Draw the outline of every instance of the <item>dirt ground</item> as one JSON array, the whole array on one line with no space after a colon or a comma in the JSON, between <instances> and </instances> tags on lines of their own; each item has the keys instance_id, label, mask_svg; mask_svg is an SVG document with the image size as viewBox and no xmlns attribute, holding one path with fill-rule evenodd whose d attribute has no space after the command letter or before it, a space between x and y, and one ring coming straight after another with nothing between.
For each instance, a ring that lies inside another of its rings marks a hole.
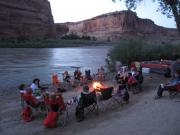
<instances>
[{"instance_id":1,"label":"dirt ground","mask_svg":"<svg viewBox=\"0 0 180 135\"><path fill-rule=\"evenodd\" d=\"M0 135L36 135L34 134L43 135L60 135L58 134L65 135L93 135L109 135L113 134L116 135L120 134L127 135L180 135L180 131L179 127L180 123L180 119L179 115L180 109L179 104L180 106L179 98L178 96L173 99L169 98L167 93L165 92L163 98L158 100L154 100L154 96L158 87L159 83L168 81L161 75L152 74L148 75L145 75L145 80L143 86L143 91L140 93L135 95L130 92L130 104L119 105L111 99L103 104L99 103L99 116L92 113L85 114L85 120L81 122L76 122L74 113L75 109L75 105L68 106L69 114L69 119L65 126L61 126L61 117L58 123L59 123L57 128L51 129L45 129L42 123L45 116L39 114L35 111L33 112L34 116L33 122L26 123L20 118L21 111L20 98L19 93L12 92L8 94L8 92L0 93ZM63 94L65 101L78 94L76 90L68 91ZM115 82L111 83L116 88Z\"/></svg>"}]
</instances>

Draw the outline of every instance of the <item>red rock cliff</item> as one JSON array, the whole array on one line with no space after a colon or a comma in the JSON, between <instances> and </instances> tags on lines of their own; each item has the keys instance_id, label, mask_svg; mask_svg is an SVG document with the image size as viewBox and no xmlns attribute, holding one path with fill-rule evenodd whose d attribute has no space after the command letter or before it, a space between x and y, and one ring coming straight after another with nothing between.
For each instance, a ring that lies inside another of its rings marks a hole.
<instances>
[{"instance_id":1,"label":"red rock cliff","mask_svg":"<svg viewBox=\"0 0 180 135\"><path fill-rule=\"evenodd\" d=\"M53 36L55 33L55 29L54 22L49 1L47 0L0 0L0 38L18 38L16 37L25 38L41 38Z\"/></svg>"},{"instance_id":2,"label":"red rock cliff","mask_svg":"<svg viewBox=\"0 0 180 135\"><path fill-rule=\"evenodd\" d=\"M91 19L73 23L69 23L63 24L70 29L69 30L66 34L75 33L80 36L86 35L87 36L96 37L98 41L99 40L103 40L106 41L108 40L113 41L117 41L121 39L123 37L137 37L145 39L155 40L168 41L180 39L178 33L176 29L170 29L158 26L154 24L154 22L148 19L141 19L137 17L136 13L135 13L131 11L117 11L119 12L115 12L98 16Z\"/></svg>"}]
</instances>

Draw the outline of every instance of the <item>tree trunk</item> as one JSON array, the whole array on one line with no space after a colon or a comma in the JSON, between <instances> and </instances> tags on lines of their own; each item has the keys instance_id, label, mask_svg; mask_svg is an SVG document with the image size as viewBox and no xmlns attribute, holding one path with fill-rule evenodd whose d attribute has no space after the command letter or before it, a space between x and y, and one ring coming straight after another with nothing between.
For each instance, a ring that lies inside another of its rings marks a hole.
<instances>
[{"instance_id":1,"label":"tree trunk","mask_svg":"<svg viewBox=\"0 0 180 135\"><path fill-rule=\"evenodd\" d=\"M179 15L178 10L176 4L171 4L170 6L172 10L172 12L174 16L177 28L179 34L180 36L180 13Z\"/></svg>"}]
</instances>

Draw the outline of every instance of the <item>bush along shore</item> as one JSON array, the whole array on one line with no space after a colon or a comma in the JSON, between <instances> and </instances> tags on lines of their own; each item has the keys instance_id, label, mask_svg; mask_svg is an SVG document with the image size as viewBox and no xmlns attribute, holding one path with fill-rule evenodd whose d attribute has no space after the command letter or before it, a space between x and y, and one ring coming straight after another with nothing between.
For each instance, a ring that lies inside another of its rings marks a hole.
<instances>
[{"instance_id":1,"label":"bush along shore","mask_svg":"<svg viewBox=\"0 0 180 135\"><path fill-rule=\"evenodd\" d=\"M55 48L72 47L76 47L89 46L93 46L108 45L113 44L109 42L97 41L93 40L77 39L62 39L54 38L52 39L0 39L0 48Z\"/></svg>"},{"instance_id":2,"label":"bush along shore","mask_svg":"<svg viewBox=\"0 0 180 135\"><path fill-rule=\"evenodd\" d=\"M173 60L174 56L178 54L180 54L180 45L178 44L165 43L149 42L143 40L135 39L123 39L117 44L109 51L108 56L106 60L107 65L108 65L111 70L114 70L115 64L116 61L120 61L124 64L126 65L130 65L132 61L148 61L165 59L168 60Z\"/></svg>"}]
</instances>

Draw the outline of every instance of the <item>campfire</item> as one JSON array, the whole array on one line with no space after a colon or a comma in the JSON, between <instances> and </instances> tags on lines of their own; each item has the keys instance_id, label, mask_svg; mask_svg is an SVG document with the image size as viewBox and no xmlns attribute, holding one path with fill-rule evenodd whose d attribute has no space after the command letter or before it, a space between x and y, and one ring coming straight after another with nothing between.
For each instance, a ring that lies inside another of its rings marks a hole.
<instances>
[{"instance_id":1,"label":"campfire","mask_svg":"<svg viewBox=\"0 0 180 135\"><path fill-rule=\"evenodd\" d=\"M93 82L93 88L96 90L101 90L101 88L103 88L102 84L99 82Z\"/></svg>"}]
</instances>

